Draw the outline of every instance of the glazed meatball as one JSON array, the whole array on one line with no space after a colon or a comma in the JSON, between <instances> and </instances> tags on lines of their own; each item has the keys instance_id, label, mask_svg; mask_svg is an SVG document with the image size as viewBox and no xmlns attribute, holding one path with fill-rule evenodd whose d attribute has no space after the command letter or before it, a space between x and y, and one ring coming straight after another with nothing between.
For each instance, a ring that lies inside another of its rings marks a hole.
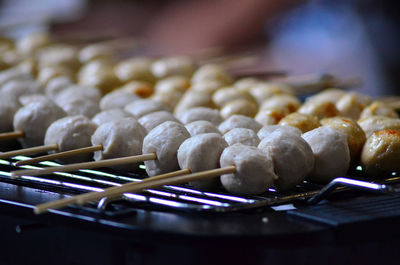
<instances>
[{"instance_id":1,"label":"glazed meatball","mask_svg":"<svg viewBox=\"0 0 400 265\"><path fill-rule=\"evenodd\" d=\"M258 136L260 140L262 140L270 135L275 132L282 133L295 134L293 135L301 136L302 132L297 128L292 126L282 125L266 125L268 126L264 126L258 131L257 136Z\"/></svg>"},{"instance_id":2,"label":"glazed meatball","mask_svg":"<svg viewBox=\"0 0 400 265\"><path fill-rule=\"evenodd\" d=\"M323 101L311 100L313 101L308 101L303 104L298 110L299 113L315 116L319 119L336 116L340 114L335 105L335 104L329 101Z\"/></svg>"},{"instance_id":3,"label":"glazed meatball","mask_svg":"<svg viewBox=\"0 0 400 265\"><path fill-rule=\"evenodd\" d=\"M181 145L178 150L177 156L179 165L181 169L190 169L191 172L198 172L218 168L221 153L228 145L220 134L212 133L208 133L204 134L200 134L186 139ZM212 179L200 180L191 182L190 184L199 189L210 189L218 187L219 181L216 177Z\"/></svg>"},{"instance_id":4,"label":"glazed meatball","mask_svg":"<svg viewBox=\"0 0 400 265\"><path fill-rule=\"evenodd\" d=\"M345 175L349 167L350 161L350 154L346 136L340 132L328 126L322 126L305 133L302 136L311 147L315 158L314 168L309 176L310 180L321 183L326 183L337 177Z\"/></svg>"},{"instance_id":5,"label":"glazed meatball","mask_svg":"<svg viewBox=\"0 0 400 265\"><path fill-rule=\"evenodd\" d=\"M122 118L126 118L131 117L133 116L121 109L115 108L117 109L111 109L100 112L93 117L92 120L93 122L99 126L103 124L111 121L115 121L120 119Z\"/></svg>"},{"instance_id":6,"label":"glazed meatball","mask_svg":"<svg viewBox=\"0 0 400 265\"><path fill-rule=\"evenodd\" d=\"M257 147L260 142L260 140L257 135L253 130L245 128L235 128L229 131L223 136L228 145L233 145L239 143L244 145L253 146Z\"/></svg>"},{"instance_id":7,"label":"glazed meatball","mask_svg":"<svg viewBox=\"0 0 400 265\"><path fill-rule=\"evenodd\" d=\"M382 116L371 116L373 117L369 117L359 120L358 123L365 133L366 134L366 138L368 138L376 131L387 129L400 130L400 119L396 119Z\"/></svg>"},{"instance_id":8,"label":"glazed meatball","mask_svg":"<svg viewBox=\"0 0 400 265\"><path fill-rule=\"evenodd\" d=\"M147 114L149 114L153 112L162 111L169 111L167 107L163 104L157 101L156 101L149 99L141 99L133 102L125 106L124 110L133 115L134 117L139 118Z\"/></svg>"},{"instance_id":9,"label":"glazed meatball","mask_svg":"<svg viewBox=\"0 0 400 265\"><path fill-rule=\"evenodd\" d=\"M87 118L81 115L75 116L70 116L59 119L51 124L48 128L45 135L44 144L46 145L57 144L58 148L57 151L62 152L76 149L91 146L91 142L90 140L97 127L97 125ZM91 159L91 154L83 154L79 155L71 156L62 159L61 161L69 163L87 161ZM52 151L53 153L56 151Z\"/></svg>"},{"instance_id":10,"label":"glazed meatball","mask_svg":"<svg viewBox=\"0 0 400 265\"><path fill-rule=\"evenodd\" d=\"M24 149L25 148L42 145L44 140L47 128L55 121L67 115L62 109L49 100L41 100L43 101L33 102L28 104L19 109L15 114L13 122L14 130L18 131L19 130L24 132L25 136L19 140Z\"/></svg>"},{"instance_id":11,"label":"glazed meatball","mask_svg":"<svg viewBox=\"0 0 400 265\"><path fill-rule=\"evenodd\" d=\"M279 121L279 125L293 126L299 129L304 133L308 131L312 130L322 125L319 122L317 117L309 115L296 112L288 115Z\"/></svg>"},{"instance_id":12,"label":"glazed meatball","mask_svg":"<svg viewBox=\"0 0 400 265\"><path fill-rule=\"evenodd\" d=\"M254 132L258 132L261 128L263 126L253 119L252 118L241 115L233 115L220 124L218 128L220 132L224 134L230 130L236 128L247 128L253 130Z\"/></svg>"},{"instance_id":13,"label":"glazed meatball","mask_svg":"<svg viewBox=\"0 0 400 265\"><path fill-rule=\"evenodd\" d=\"M185 126L191 136L194 136L199 134L208 133L214 133L221 134L217 127L214 126L211 122L203 120L199 120L186 124Z\"/></svg>"},{"instance_id":14,"label":"glazed meatball","mask_svg":"<svg viewBox=\"0 0 400 265\"><path fill-rule=\"evenodd\" d=\"M190 123L194 121L202 120L211 122L214 126L218 126L223 120L221 116L220 115L218 110L204 107L195 107L197 108L192 108L180 113L176 115L179 120L184 124L186 124Z\"/></svg>"},{"instance_id":15,"label":"glazed meatball","mask_svg":"<svg viewBox=\"0 0 400 265\"><path fill-rule=\"evenodd\" d=\"M398 114L393 109L389 107L385 104L381 102L374 102L368 106L364 108L360 115L359 119L362 119L374 116L383 116L391 118L399 118Z\"/></svg>"},{"instance_id":16,"label":"glazed meatball","mask_svg":"<svg viewBox=\"0 0 400 265\"><path fill-rule=\"evenodd\" d=\"M223 119L226 119L233 115L237 114L246 116L253 117L255 116L258 110L258 106L254 102L244 99L238 99L229 102L224 105L220 111L221 115Z\"/></svg>"},{"instance_id":17,"label":"glazed meatball","mask_svg":"<svg viewBox=\"0 0 400 265\"><path fill-rule=\"evenodd\" d=\"M276 131L263 139L257 147L262 150L272 158L274 167L274 171L278 177L274 184L281 190L287 190L295 187L296 185L301 183L312 170L314 166L314 157L312 149L306 141L297 134L286 133L281 131Z\"/></svg>"},{"instance_id":18,"label":"glazed meatball","mask_svg":"<svg viewBox=\"0 0 400 265\"><path fill-rule=\"evenodd\" d=\"M43 92L42 88L38 83L34 81L24 80L13 80L6 83L6 84L1 87L1 93L14 97L17 99L24 95L34 94L38 94Z\"/></svg>"},{"instance_id":19,"label":"glazed meatball","mask_svg":"<svg viewBox=\"0 0 400 265\"><path fill-rule=\"evenodd\" d=\"M180 123L179 120L174 117L170 112L164 111L156 111L158 112L153 112L143 116L138 120L141 125L145 128L147 132L149 132L154 128L163 123L167 121L171 121L175 122Z\"/></svg>"},{"instance_id":20,"label":"glazed meatball","mask_svg":"<svg viewBox=\"0 0 400 265\"><path fill-rule=\"evenodd\" d=\"M375 132L368 138L363 148L361 156L361 163L366 174L371 177L390 176L391 173L400 170L400 130L393 130L388 129Z\"/></svg>"},{"instance_id":21,"label":"glazed meatball","mask_svg":"<svg viewBox=\"0 0 400 265\"><path fill-rule=\"evenodd\" d=\"M117 108L121 108L122 109L129 104L141 98L133 94L119 89L109 93L102 98L100 102L100 108L101 110L105 110Z\"/></svg>"},{"instance_id":22,"label":"glazed meatball","mask_svg":"<svg viewBox=\"0 0 400 265\"><path fill-rule=\"evenodd\" d=\"M260 109L254 119L258 122L264 126L267 125L272 125L276 124L288 114L290 113L285 109Z\"/></svg>"},{"instance_id":23,"label":"glazed meatball","mask_svg":"<svg viewBox=\"0 0 400 265\"><path fill-rule=\"evenodd\" d=\"M348 117L353 119L356 120L358 119L363 109L371 103L371 99L365 95L353 92L350 92L341 97L336 103L336 108L338 109L342 116Z\"/></svg>"},{"instance_id":24,"label":"glazed meatball","mask_svg":"<svg viewBox=\"0 0 400 265\"><path fill-rule=\"evenodd\" d=\"M332 117L334 118L329 118L321 120L322 125L326 125L344 134L347 138L350 153L351 161L354 163L358 163L360 156L361 151L366 140L365 134L361 127L354 121L350 119L342 117Z\"/></svg>"},{"instance_id":25,"label":"glazed meatball","mask_svg":"<svg viewBox=\"0 0 400 265\"><path fill-rule=\"evenodd\" d=\"M145 161L146 171L149 176L153 176L174 171L179 170L179 166L177 156L177 152L179 147L183 141L190 137L189 133L183 125L176 122L168 121L159 125L149 132L144 139L142 154L156 153L158 159L154 160Z\"/></svg>"},{"instance_id":26,"label":"glazed meatball","mask_svg":"<svg viewBox=\"0 0 400 265\"><path fill-rule=\"evenodd\" d=\"M94 160L99 160L116 158L129 156L140 155L142 152L142 148L143 140L146 134L145 130L138 122L135 118L132 117L128 118L124 118L106 123L98 127L91 138L92 145L103 145L103 151L96 151L94 154ZM116 166L116 169L129 171L138 169L139 163L135 163L133 164L120 166Z\"/></svg>"},{"instance_id":27,"label":"glazed meatball","mask_svg":"<svg viewBox=\"0 0 400 265\"><path fill-rule=\"evenodd\" d=\"M222 175L220 179L222 184L226 190L234 194L255 195L262 193L269 188L277 177L274 173L272 159L260 150L252 146L247 146L240 144L236 144L226 148L222 153L220 160L221 167L225 167L234 165L236 169L236 173Z\"/></svg>"},{"instance_id":28,"label":"glazed meatball","mask_svg":"<svg viewBox=\"0 0 400 265\"><path fill-rule=\"evenodd\" d=\"M21 105L18 100L11 96L5 95L4 93L0 92L0 132L8 132L13 130L13 121L14 115L21 106Z\"/></svg>"}]
</instances>

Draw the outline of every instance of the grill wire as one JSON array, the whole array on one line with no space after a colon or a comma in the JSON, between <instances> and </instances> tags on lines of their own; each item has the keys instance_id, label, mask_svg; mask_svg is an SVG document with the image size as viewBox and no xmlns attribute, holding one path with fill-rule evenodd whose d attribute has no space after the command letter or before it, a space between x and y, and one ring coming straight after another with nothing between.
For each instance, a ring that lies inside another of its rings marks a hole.
<instances>
[{"instance_id":1,"label":"grill wire","mask_svg":"<svg viewBox=\"0 0 400 265\"><path fill-rule=\"evenodd\" d=\"M239 196L230 194L222 190L215 192L209 192L197 190L186 184L170 186L163 186L162 188L145 190L139 194L124 193L122 199L131 203L129 207L150 208L155 208L163 210L173 210L197 212L231 212L270 206L277 206L287 204L300 203L311 197L320 191L323 186L313 183L303 182L290 192L286 193L280 193L272 188L260 195L256 196ZM129 182L135 182L139 181L147 176L143 165L136 173L120 173L109 169L93 170L80 170L74 173L65 173L57 172L50 175L37 177L23 176L17 179L12 179L9 172L19 169L37 169L54 166L59 166L60 164L50 161L41 162L37 165L33 166L28 165L18 167L14 166L15 162L22 160L30 159L30 157L23 156L20 156L4 160L0 159L0 181L7 182L54 192L64 192L70 194L77 194L85 192L100 191L105 188L113 186L117 186ZM400 178L395 173L389 178L381 182L388 182L392 183L400 181ZM363 179L359 167L351 177L357 179ZM347 190L345 188L338 188L335 192Z\"/></svg>"}]
</instances>

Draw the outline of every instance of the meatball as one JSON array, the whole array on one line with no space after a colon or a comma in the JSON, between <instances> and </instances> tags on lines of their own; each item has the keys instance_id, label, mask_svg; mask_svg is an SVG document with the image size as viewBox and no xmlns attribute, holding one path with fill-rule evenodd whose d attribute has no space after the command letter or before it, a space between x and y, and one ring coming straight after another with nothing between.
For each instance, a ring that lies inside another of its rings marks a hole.
<instances>
[{"instance_id":1,"label":"meatball","mask_svg":"<svg viewBox=\"0 0 400 265\"><path fill-rule=\"evenodd\" d=\"M358 121L358 123L365 133L366 134L366 138L369 138L373 133L373 132L382 130L387 129L400 130L400 119L396 119L382 116L374 116L366 118L365 118Z\"/></svg>"},{"instance_id":2,"label":"meatball","mask_svg":"<svg viewBox=\"0 0 400 265\"><path fill-rule=\"evenodd\" d=\"M323 101L311 100L313 101L308 101L303 104L298 110L299 113L315 116L319 119L336 116L340 114L335 105L335 104L329 101Z\"/></svg>"},{"instance_id":3,"label":"meatball","mask_svg":"<svg viewBox=\"0 0 400 265\"><path fill-rule=\"evenodd\" d=\"M44 142L45 145L57 144L58 148L57 149L58 152L62 152L76 149L91 146L91 142L90 140L97 127L97 125L87 118L81 115L75 116L70 116L59 119L51 124L48 128L45 135ZM91 154L83 154L79 155L71 156L62 159L61 161L69 163L87 161L91 159ZM52 151L53 153L56 151Z\"/></svg>"},{"instance_id":4,"label":"meatball","mask_svg":"<svg viewBox=\"0 0 400 265\"><path fill-rule=\"evenodd\" d=\"M307 102L316 101L323 102L327 101L331 102L335 104L346 92L340 89L334 88L329 88L331 89L326 89L310 97L305 101Z\"/></svg>"},{"instance_id":5,"label":"meatball","mask_svg":"<svg viewBox=\"0 0 400 265\"><path fill-rule=\"evenodd\" d=\"M115 108L117 109L111 109L100 112L93 117L92 120L93 122L99 126L105 123L112 121L118 120L122 118L132 117L133 116L121 109Z\"/></svg>"},{"instance_id":6,"label":"meatball","mask_svg":"<svg viewBox=\"0 0 400 265\"><path fill-rule=\"evenodd\" d=\"M118 90L124 91L138 96L142 98L145 98L150 96L154 93L154 89L152 85L152 84L149 83L144 81L130 81L119 88Z\"/></svg>"},{"instance_id":7,"label":"meatball","mask_svg":"<svg viewBox=\"0 0 400 265\"><path fill-rule=\"evenodd\" d=\"M391 118L399 118L398 113L397 115L396 111L389 107L385 104L381 102L374 102L368 106L364 108L360 115L359 119L362 119L367 118L373 116L383 116Z\"/></svg>"},{"instance_id":8,"label":"meatball","mask_svg":"<svg viewBox=\"0 0 400 265\"><path fill-rule=\"evenodd\" d=\"M263 82L259 79L251 77L244 77L246 78L242 78L236 81L233 85L240 90L245 91L251 91L252 88L257 85L262 83Z\"/></svg>"},{"instance_id":9,"label":"meatball","mask_svg":"<svg viewBox=\"0 0 400 265\"><path fill-rule=\"evenodd\" d=\"M38 83L34 81L24 80L13 80L6 83L6 84L1 87L1 93L14 97L17 99L24 95L34 94L38 94L43 92L42 88Z\"/></svg>"},{"instance_id":10,"label":"meatball","mask_svg":"<svg viewBox=\"0 0 400 265\"><path fill-rule=\"evenodd\" d=\"M23 147L25 148L42 145L44 140L47 128L55 121L67 115L62 109L49 100L43 100L36 102L32 102L24 106L17 111L14 117L13 124L14 130L18 131L19 130L24 132L25 136L22 138L18 139Z\"/></svg>"},{"instance_id":11,"label":"meatball","mask_svg":"<svg viewBox=\"0 0 400 265\"><path fill-rule=\"evenodd\" d=\"M205 134L200 134L186 139L181 145L178 150L177 156L179 165L181 169L190 169L191 172L196 172L219 168L219 162L221 153L228 145L220 134L212 133L207 133ZM191 182L190 184L199 189L212 189L218 187L219 181L216 177L212 179L200 180Z\"/></svg>"},{"instance_id":12,"label":"meatball","mask_svg":"<svg viewBox=\"0 0 400 265\"><path fill-rule=\"evenodd\" d=\"M58 45L53 45L40 49L35 55L38 61L38 65L40 69L47 67L62 66L74 71L78 68L80 64L78 58L78 51L75 47L67 45L63 45L57 44Z\"/></svg>"},{"instance_id":13,"label":"meatball","mask_svg":"<svg viewBox=\"0 0 400 265\"><path fill-rule=\"evenodd\" d=\"M141 57L137 58L138 57L134 57L120 62L115 68L115 72L117 76L122 82L126 82L134 80L153 82L156 80L151 71L152 60L148 58Z\"/></svg>"},{"instance_id":14,"label":"meatball","mask_svg":"<svg viewBox=\"0 0 400 265\"><path fill-rule=\"evenodd\" d=\"M266 125L272 125L276 124L288 114L290 113L285 109L260 109L254 119L261 124L265 126Z\"/></svg>"},{"instance_id":15,"label":"meatball","mask_svg":"<svg viewBox=\"0 0 400 265\"><path fill-rule=\"evenodd\" d=\"M212 94L223 86L224 85L220 82L216 80L202 80L204 81L197 82L192 84L190 88L191 91L196 91L203 92L210 95Z\"/></svg>"},{"instance_id":16,"label":"meatball","mask_svg":"<svg viewBox=\"0 0 400 265\"><path fill-rule=\"evenodd\" d=\"M292 126L282 125L266 125L268 126L264 126L258 131L257 136L262 140L272 134L277 132L282 133L295 134L293 135L301 136L302 132L297 128Z\"/></svg>"},{"instance_id":17,"label":"meatball","mask_svg":"<svg viewBox=\"0 0 400 265\"><path fill-rule=\"evenodd\" d=\"M169 57L160 59L155 61L151 66L151 70L154 76L158 78L163 78L171 76L179 75L187 77L190 77L194 71L195 67L194 63L189 57L183 56L177 56L173 57Z\"/></svg>"},{"instance_id":18,"label":"meatball","mask_svg":"<svg viewBox=\"0 0 400 265\"><path fill-rule=\"evenodd\" d=\"M219 128L220 132L224 134L230 130L236 128L247 128L253 130L254 132L258 132L261 128L263 126L253 119L252 118L241 115L233 115L219 125L218 130Z\"/></svg>"},{"instance_id":19,"label":"meatball","mask_svg":"<svg viewBox=\"0 0 400 265\"><path fill-rule=\"evenodd\" d=\"M0 132L8 132L13 130L13 121L14 115L21 106L19 102L16 98L13 97L0 92Z\"/></svg>"},{"instance_id":20,"label":"meatball","mask_svg":"<svg viewBox=\"0 0 400 265\"><path fill-rule=\"evenodd\" d=\"M44 33L33 33L35 34L30 34L20 39L16 42L16 47L19 52L24 55L30 55L32 54L39 49L46 46L50 44L51 41L49 35L48 35Z\"/></svg>"},{"instance_id":21,"label":"meatball","mask_svg":"<svg viewBox=\"0 0 400 265\"><path fill-rule=\"evenodd\" d=\"M109 93L102 98L100 102L100 108L101 110L105 110L117 108L121 108L122 109L129 104L141 98L133 94L119 89Z\"/></svg>"},{"instance_id":22,"label":"meatball","mask_svg":"<svg viewBox=\"0 0 400 265\"><path fill-rule=\"evenodd\" d=\"M220 111L221 115L224 119L226 119L233 115L238 114L251 117L254 117L258 110L258 106L254 102L244 99L239 99L228 102L224 105Z\"/></svg>"},{"instance_id":23,"label":"meatball","mask_svg":"<svg viewBox=\"0 0 400 265\"><path fill-rule=\"evenodd\" d=\"M232 83L233 82L233 78L228 74L224 68L218 65L212 64L207 64L202 66L194 72L191 82L193 84L205 81L216 81L221 84L224 85L228 85Z\"/></svg>"},{"instance_id":24,"label":"meatball","mask_svg":"<svg viewBox=\"0 0 400 265\"><path fill-rule=\"evenodd\" d=\"M151 98L152 100L157 101L165 105L170 109L174 109L177 104L180 100L183 94L179 92L174 92L168 93L164 92L160 92L152 95Z\"/></svg>"},{"instance_id":25,"label":"meatball","mask_svg":"<svg viewBox=\"0 0 400 265\"><path fill-rule=\"evenodd\" d=\"M220 89L219 89L213 94L212 99L215 105L221 108L222 107L229 102L236 100L241 99L247 100L251 102L255 102L255 99L246 91L241 91L234 87L225 87Z\"/></svg>"},{"instance_id":26,"label":"meatball","mask_svg":"<svg viewBox=\"0 0 400 265\"><path fill-rule=\"evenodd\" d=\"M26 67L14 67L0 72L0 86L1 86L13 80L21 80L30 81L34 80L33 77L29 71Z\"/></svg>"},{"instance_id":27,"label":"meatball","mask_svg":"<svg viewBox=\"0 0 400 265\"><path fill-rule=\"evenodd\" d=\"M366 174L371 177L390 176L391 173L400 170L400 130L393 130L388 129L375 132L368 138L362 150L361 159L361 163Z\"/></svg>"},{"instance_id":28,"label":"meatball","mask_svg":"<svg viewBox=\"0 0 400 265\"><path fill-rule=\"evenodd\" d=\"M142 152L143 154L156 153L157 159L144 162L148 176L153 176L174 171L179 170L179 166L177 156L177 152L179 147L183 141L190 137L189 133L183 125L176 122L168 121L159 125L149 132L144 139Z\"/></svg>"},{"instance_id":29,"label":"meatball","mask_svg":"<svg viewBox=\"0 0 400 265\"><path fill-rule=\"evenodd\" d=\"M247 146L240 144L236 144L226 148L222 153L220 160L221 167L225 167L234 165L236 169L236 173L222 175L220 179L222 184L226 190L234 194L255 195L262 193L268 189L273 183L273 181L278 177L274 174L272 159L260 150L252 146Z\"/></svg>"},{"instance_id":30,"label":"meatball","mask_svg":"<svg viewBox=\"0 0 400 265\"><path fill-rule=\"evenodd\" d=\"M154 128L163 123L167 121L171 121L175 122L180 123L170 112L166 111L156 111L143 116L138 120L141 125L145 128L147 132L149 132Z\"/></svg>"},{"instance_id":31,"label":"meatball","mask_svg":"<svg viewBox=\"0 0 400 265\"><path fill-rule=\"evenodd\" d=\"M300 106L301 104L299 100L294 96L289 94L277 94L279 95L274 95L271 97L262 102L260 109L282 110L286 110L287 113L291 113L296 111Z\"/></svg>"},{"instance_id":32,"label":"meatball","mask_svg":"<svg viewBox=\"0 0 400 265\"><path fill-rule=\"evenodd\" d=\"M283 131L275 131L275 132L264 138L257 147L264 151L268 156L272 158L274 167L274 171L278 177L275 182L275 185L281 190L287 190L293 188L298 184L300 184L313 169L314 165L314 157L312 149L306 141L297 134L287 133Z\"/></svg>"},{"instance_id":33,"label":"meatball","mask_svg":"<svg viewBox=\"0 0 400 265\"><path fill-rule=\"evenodd\" d=\"M310 180L321 183L326 183L337 177L345 175L349 167L350 161L350 154L346 136L340 132L328 126L322 126L305 133L302 136L311 147L315 158L314 168L309 176Z\"/></svg>"},{"instance_id":34,"label":"meatball","mask_svg":"<svg viewBox=\"0 0 400 265\"><path fill-rule=\"evenodd\" d=\"M100 101L101 97L101 93L96 87L82 86L74 85L65 89L59 93L55 99L56 104L61 104L66 102L77 98L82 99L89 100L97 103Z\"/></svg>"},{"instance_id":35,"label":"meatball","mask_svg":"<svg viewBox=\"0 0 400 265\"><path fill-rule=\"evenodd\" d=\"M95 115L100 112L100 108L97 102L83 98L74 97L67 100L58 104L69 116L82 115L91 118Z\"/></svg>"},{"instance_id":36,"label":"meatball","mask_svg":"<svg viewBox=\"0 0 400 265\"><path fill-rule=\"evenodd\" d=\"M194 136L199 134L208 133L216 133L221 134L217 127L214 126L211 122L203 120L199 120L186 124L185 126L191 136Z\"/></svg>"},{"instance_id":37,"label":"meatball","mask_svg":"<svg viewBox=\"0 0 400 265\"><path fill-rule=\"evenodd\" d=\"M202 91L200 91L188 90L181 98L176 105L174 110L174 114L176 115L189 109L197 107L212 107L213 105L210 93Z\"/></svg>"},{"instance_id":38,"label":"meatball","mask_svg":"<svg viewBox=\"0 0 400 265\"><path fill-rule=\"evenodd\" d=\"M228 145L233 145L237 143L243 144L244 145L253 146L257 147L260 142L260 140L256 133L253 130L245 128L235 128L229 131L223 136Z\"/></svg>"},{"instance_id":39,"label":"meatball","mask_svg":"<svg viewBox=\"0 0 400 265\"><path fill-rule=\"evenodd\" d=\"M189 81L185 77L179 76L172 76L158 81L155 86L155 92L158 93L172 93L176 92L183 93L187 90L190 85Z\"/></svg>"},{"instance_id":40,"label":"meatball","mask_svg":"<svg viewBox=\"0 0 400 265\"><path fill-rule=\"evenodd\" d=\"M289 94L291 95L295 93L293 91L287 84L263 82L254 86L250 89L250 94L257 100L259 104L261 104L266 100L274 95Z\"/></svg>"},{"instance_id":41,"label":"meatball","mask_svg":"<svg viewBox=\"0 0 400 265\"><path fill-rule=\"evenodd\" d=\"M128 118L124 118L106 123L99 126L91 138L92 145L103 145L103 151L96 151L94 154L94 160L110 159L115 158L138 155L142 154L142 148L143 140L146 134L146 130L141 126L135 118L132 117ZM116 169L123 170L136 170L140 163L135 163L129 165L117 166Z\"/></svg>"},{"instance_id":42,"label":"meatball","mask_svg":"<svg viewBox=\"0 0 400 265\"><path fill-rule=\"evenodd\" d=\"M283 118L279 121L279 125L293 126L299 129L304 133L308 131L312 130L322 125L320 123L317 118L317 117L309 115L296 112L290 114Z\"/></svg>"},{"instance_id":43,"label":"meatball","mask_svg":"<svg viewBox=\"0 0 400 265\"><path fill-rule=\"evenodd\" d=\"M190 123L194 121L202 120L211 122L213 125L218 126L223 120L221 116L220 115L218 110L204 107L195 107L197 108L192 108L180 113L176 115L179 120L184 124L186 124Z\"/></svg>"},{"instance_id":44,"label":"meatball","mask_svg":"<svg viewBox=\"0 0 400 265\"><path fill-rule=\"evenodd\" d=\"M45 96L46 95L40 94L27 94L20 97L19 96L19 101L21 105L26 105L32 102L41 101L39 100L44 100L46 101L50 99Z\"/></svg>"},{"instance_id":45,"label":"meatball","mask_svg":"<svg viewBox=\"0 0 400 265\"><path fill-rule=\"evenodd\" d=\"M351 160L354 164L359 162L360 155L361 151L366 140L365 134L361 127L354 121L350 119L342 117L335 117L331 118L328 118L321 120L322 125L328 126L342 133L347 137L347 141L349 148Z\"/></svg>"},{"instance_id":46,"label":"meatball","mask_svg":"<svg viewBox=\"0 0 400 265\"><path fill-rule=\"evenodd\" d=\"M46 87L45 88L45 93L50 99L54 100L57 98L58 94L62 92L65 89L72 86L73 84L72 80L68 77L63 76L59 76L49 81Z\"/></svg>"},{"instance_id":47,"label":"meatball","mask_svg":"<svg viewBox=\"0 0 400 265\"><path fill-rule=\"evenodd\" d=\"M371 103L371 99L365 95L353 92L350 92L341 97L336 103L336 108L338 109L342 116L348 117L356 120L359 118L360 114L365 107Z\"/></svg>"},{"instance_id":48,"label":"meatball","mask_svg":"<svg viewBox=\"0 0 400 265\"><path fill-rule=\"evenodd\" d=\"M162 111L169 111L167 107L163 104L157 101L156 101L149 99L141 99L133 102L125 106L124 110L133 115L134 117L139 118L147 114L149 114L153 112Z\"/></svg>"}]
</instances>

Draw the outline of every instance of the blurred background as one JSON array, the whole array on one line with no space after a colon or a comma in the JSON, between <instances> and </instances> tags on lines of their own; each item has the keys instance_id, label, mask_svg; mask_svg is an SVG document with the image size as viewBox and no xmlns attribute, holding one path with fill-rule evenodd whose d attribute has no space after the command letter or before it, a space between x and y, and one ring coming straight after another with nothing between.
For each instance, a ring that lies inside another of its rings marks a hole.
<instances>
[{"instance_id":1,"label":"blurred background","mask_svg":"<svg viewBox=\"0 0 400 265\"><path fill-rule=\"evenodd\" d=\"M142 45L137 53L155 55L171 55L184 54L195 55L219 51L219 54L251 54L257 56L259 67L270 69L286 70L290 74L331 73L342 78L357 76L363 78L363 85L355 90L374 96L393 94L398 94L400 59L397 50L400 45L399 20L394 1L352 0L327 1L323 0L304 1L286 0L177 0L170 1L152 0L142 1L112 0L0 0L0 34L17 38L33 32L48 31L61 40L89 40L93 41L129 37L135 37Z\"/></svg>"}]
</instances>

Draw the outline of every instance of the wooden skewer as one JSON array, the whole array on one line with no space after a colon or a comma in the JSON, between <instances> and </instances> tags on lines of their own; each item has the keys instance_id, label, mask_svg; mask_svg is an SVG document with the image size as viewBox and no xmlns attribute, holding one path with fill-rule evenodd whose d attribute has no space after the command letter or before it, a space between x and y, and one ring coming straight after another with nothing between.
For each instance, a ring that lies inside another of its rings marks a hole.
<instances>
[{"instance_id":1,"label":"wooden skewer","mask_svg":"<svg viewBox=\"0 0 400 265\"><path fill-rule=\"evenodd\" d=\"M104 146L100 145L94 145L96 146L91 146L72 150L68 151L51 154L38 157L26 160L22 160L17 162L16 165L18 166L25 165L29 165L37 163L43 161L56 159L63 158L70 156L80 155L97 151L102 151Z\"/></svg>"},{"instance_id":2,"label":"wooden skewer","mask_svg":"<svg viewBox=\"0 0 400 265\"><path fill-rule=\"evenodd\" d=\"M145 154L133 156L111 159L89 162L78 163L67 165L59 166L42 169L28 170L20 170L11 172L11 177L13 178L25 175L34 176L50 174L56 172L66 172L75 171L81 169L91 169L96 168L113 166L140 162L148 160L153 160L157 159L156 153L148 153L150 154Z\"/></svg>"},{"instance_id":3,"label":"wooden skewer","mask_svg":"<svg viewBox=\"0 0 400 265\"><path fill-rule=\"evenodd\" d=\"M97 198L110 197L108 198L117 197L128 192L132 193L139 192L145 189L156 188L165 185L172 185L184 183L191 181L200 180L236 172L236 166L230 166L228 167L189 174L174 176L171 174L181 174L188 171L182 170L146 179L145 181L125 184L119 187L113 187L100 192L88 193L39 205L35 207L34 212L37 214L43 213L51 209L56 209L65 207L70 204L77 202L84 203L94 200L93 197Z\"/></svg>"},{"instance_id":4,"label":"wooden skewer","mask_svg":"<svg viewBox=\"0 0 400 265\"><path fill-rule=\"evenodd\" d=\"M25 135L23 131L13 131L15 132L10 132L0 133L0 140L8 140L20 138L24 137L24 135Z\"/></svg>"},{"instance_id":5,"label":"wooden skewer","mask_svg":"<svg viewBox=\"0 0 400 265\"><path fill-rule=\"evenodd\" d=\"M0 154L0 159L3 159L21 155L28 155L32 154L43 153L49 151L55 151L58 149L58 145L56 144L52 144L54 145L46 145L29 148L28 148L17 150L6 152Z\"/></svg>"}]
</instances>

